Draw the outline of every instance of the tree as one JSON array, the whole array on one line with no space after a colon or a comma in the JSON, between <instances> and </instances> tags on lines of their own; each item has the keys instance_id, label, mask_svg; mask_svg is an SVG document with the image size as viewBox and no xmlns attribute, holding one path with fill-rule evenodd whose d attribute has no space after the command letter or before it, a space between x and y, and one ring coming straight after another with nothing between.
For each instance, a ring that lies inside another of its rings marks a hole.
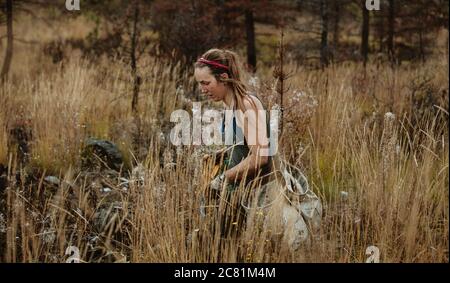
<instances>
[{"instance_id":1,"label":"tree","mask_svg":"<svg viewBox=\"0 0 450 283\"><path fill-rule=\"evenodd\" d=\"M397 50L398 56L400 56L399 60L406 59L418 59L425 61L426 57L429 52L429 47L434 39L433 37L438 30L442 28L448 28L447 19L448 21L448 2L437 0L430 1L420 0L415 0L407 5L403 5L401 10L398 11L397 15L398 23L396 32L396 36L400 37L403 41L399 43L400 50Z\"/></svg>"},{"instance_id":2,"label":"tree","mask_svg":"<svg viewBox=\"0 0 450 283\"><path fill-rule=\"evenodd\" d=\"M441 28L448 28L448 1L444 0L385 0L381 5L387 9L382 9L374 14L375 19L374 30L379 52L386 52L390 61L400 63L404 60L414 60L419 59L425 61L436 32Z\"/></svg>"},{"instance_id":3,"label":"tree","mask_svg":"<svg viewBox=\"0 0 450 283\"><path fill-rule=\"evenodd\" d=\"M337 23L333 21L335 14L329 11L336 8L334 0L303 0L301 3L301 14L307 21L302 23L301 26L296 26L293 28L297 31L305 34L305 39L297 43L296 48L297 52L296 59L309 65L314 67L319 66L322 68L326 67L333 58L335 50L330 49L329 38L331 23ZM334 44L338 41L333 41L333 46L336 47ZM337 36L336 32L334 35Z\"/></svg>"},{"instance_id":4,"label":"tree","mask_svg":"<svg viewBox=\"0 0 450 283\"><path fill-rule=\"evenodd\" d=\"M341 5L342 5L341 1L335 0L332 1L333 11L332 17L333 19L333 46L334 50L337 50L338 49L339 41L339 37L340 27L339 27L341 16Z\"/></svg>"},{"instance_id":5,"label":"tree","mask_svg":"<svg viewBox=\"0 0 450 283\"><path fill-rule=\"evenodd\" d=\"M130 60L131 74L133 82L133 92L131 108L133 113L137 112L137 106L138 102L139 90L141 82L141 78L138 76L137 69L137 55L136 53L138 36L139 32L138 28L139 14L140 9L138 0L134 0L132 4L132 24L130 48Z\"/></svg>"},{"instance_id":6,"label":"tree","mask_svg":"<svg viewBox=\"0 0 450 283\"><path fill-rule=\"evenodd\" d=\"M388 32L387 47L388 55L391 61L394 60L394 45L395 27L394 25L396 13L395 15L395 0L388 0L389 5L388 12L389 10L388 19Z\"/></svg>"},{"instance_id":7,"label":"tree","mask_svg":"<svg viewBox=\"0 0 450 283\"><path fill-rule=\"evenodd\" d=\"M6 49L3 63L2 68L0 74L0 79L3 84L6 81L11 67L13 57L13 53L14 41L20 40L14 36L13 30L13 26L14 18L18 12L24 12L31 15L35 18L38 18L33 11L37 6L43 7L47 7L53 4L52 3L48 4L45 0L0 0L0 24L6 24ZM28 9L29 5L33 5L33 9ZM5 36L0 36L1 41Z\"/></svg>"},{"instance_id":8,"label":"tree","mask_svg":"<svg viewBox=\"0 0 450 283\"><path fill-rule=\"evenodd\" d=\"M363 59L363 63L365 67L368 59L369 45L369 26L370 16L369 11L365 6L365 0L360 0L360 4L362 12L362 18L361 39L361 55Z\"/></svg>"},{"instance_id":9,"label":"tree","mask_svg":"<svg viewBox=\"0 0 450 283\"><path fill-rule=\"evenodd\" d=\"M321 32L320 55L320 60L321 66L322 68L328 65L329 63L328 41L328 0L320 0L320 5L321 27L322 27Z\"/></svg>"},{"instance_id":10,"label":"tree","mask_svg":"<svg viewBox=\"0 0 450 283\"><path fill-rule=\"evenodd\" d=\"M6 3L2 3L0 7L4 12L6 16L7 36L7 43L5 56L1 71L0 76L2 83L5 81L8 75L10 69L13 53L13 39L14 41L13 34L13 1L11 0L6 0Z\"/></svg>"},{"instance_id":11,"label":"tree","mask_svg":"<svg viewBox=\"0 0 450 283\"><path fill-rule=\"evenodd\" d=\"M206 50L214 47L227 48L245 45L247 52L247 65L254 70L257 64L257 52L255 28L255 22L268 23L276 25L280 23L280 15L285 6L268 0L255 1L249 0L214 0L170 1L156 0L152 6L153 27L158 32L161 51L168 56L173 57L174 61L184 58L189 62L193 61Z\"/></svg>"},{"instance_id":12,"label":"tree","mask_svg":"<svg viewBox=\"0 0 450 283\"><path fill-rule=\"evenodd\" d=\"M246 30L247 52L247 62L249 69L254 72L256 71L256 57L255 36L254 23L253 12L251 8L250 8L245 11L245 22Z\"/></svg>"},{"instance_id":13,"label":"tree","mask_svg":"<svg viewBox=\"0 0 450 283\"><path fill-rule=\"evenodd\" d=\"M152 6L153 27L158 33L159 46L162 53L176 61L183 58L189 62L193 61L206 50L213 47L223 47L227 44L222 40L222 35L220 27L216 23L216 15L219 15L218 10L223 7L209 1L200 1L196 0L188 1L170 1L156 0ZM218 21L226 21L225 14L221 14Z\"/></svg>"},{"instance_id":14,"label":"tree","mask_svg":"<svg viewBox=\"0 0 450 283\"><path fill-rule=\"evenodd\" d=\"M257 56L255 37L255 22L268 23L283 28L286 23L292 20L285 12L291 9L289 3L279 4L281 3L276 3L266 0L259 1L245 0L233 0L238 6L242 7L245 17L246 42L247 50L247 63L248 67L252 72L256 72Z\"/></svg>"}]
</instances>

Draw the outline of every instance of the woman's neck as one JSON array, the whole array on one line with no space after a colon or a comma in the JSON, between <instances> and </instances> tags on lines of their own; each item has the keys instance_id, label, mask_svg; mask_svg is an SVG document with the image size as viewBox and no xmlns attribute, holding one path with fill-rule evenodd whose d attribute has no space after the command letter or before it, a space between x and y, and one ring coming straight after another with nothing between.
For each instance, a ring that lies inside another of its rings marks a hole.
<instances>
[{"instance_id":1,"label":"woman's neck","mask_svg":"<svg viewBox=\"0 0 450 283\"><path fill-rule=\"evenodd\" d=\"M234 105L234 101L233 92L231 91L229 91L224 98L224 100L223 101L226 107L227 108L231 109Z\"/></svg>"}]
</instances>

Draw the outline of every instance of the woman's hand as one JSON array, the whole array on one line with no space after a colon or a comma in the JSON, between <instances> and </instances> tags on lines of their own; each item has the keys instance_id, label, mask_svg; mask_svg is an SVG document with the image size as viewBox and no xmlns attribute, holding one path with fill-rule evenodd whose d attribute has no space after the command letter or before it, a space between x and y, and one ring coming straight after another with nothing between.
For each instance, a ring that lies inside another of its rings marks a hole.
<instances>
[{"instance_id":1,"label":"woman's hand","mask_svg":"<svg viewBox=\"0 0 450 283\"><path fill-rule=\"evenodd\" d=\"M209 154L204 154L202 158L203 163L204 162L207 162L210 158L214 158L215 161L214 161L216 165L220 160L220 156L218 159L217 157L221 155L225 152L226 149L221 149Z\"/></svg>"},{"instance_id":2,"label":"woman's hand","mask_svg":"<svg viewBox=\"0 0 450 283\"><path fill-rule=\"evenodd\" d=\"M216 178L212 180L210 184L210 188L213 190L221 191L223 187L226 182L225 176L224 174L220 174L220 175L216 177Z\"/></svg>"}]
</instances>

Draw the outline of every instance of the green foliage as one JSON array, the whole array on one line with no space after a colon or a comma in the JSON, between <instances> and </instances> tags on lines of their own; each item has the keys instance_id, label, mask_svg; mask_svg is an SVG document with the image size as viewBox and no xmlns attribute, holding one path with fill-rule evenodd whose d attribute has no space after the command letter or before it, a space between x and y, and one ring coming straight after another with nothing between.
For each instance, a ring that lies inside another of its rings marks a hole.
<instances>
[{"instance_id":1,"label":"green foliage","mask_svg":"<svg viewBox=\"0 0 450 283\"><path fill-rule=\"evenodd\" d=\"M256 36L256 45L257 57L259 61L266 65L272 65L275 61L277 53L277 47L279 42L279 38L276 34L273 34L269 35L264 35Z\"/></svg>"}]
</instances>

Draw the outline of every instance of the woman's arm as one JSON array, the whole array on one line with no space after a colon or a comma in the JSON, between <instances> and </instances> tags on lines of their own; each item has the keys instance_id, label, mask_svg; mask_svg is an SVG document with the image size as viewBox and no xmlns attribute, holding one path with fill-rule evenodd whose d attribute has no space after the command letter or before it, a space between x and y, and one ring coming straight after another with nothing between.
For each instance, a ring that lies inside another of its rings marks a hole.
<instances>
[{"instance_id":1,"label":"woman's arm","mask_svg":"<svg viewBox=\"0 0 450 283\"><path fill-rule=\"evenodd\" d=\"M237 122L242 125L245 137L250 150L248 156L238 164L224 173L227 180L233 182L241 180L245 176L252 176L256 174L258 170L268 162L268 158L267 154L263 154L264 152L268 153L268 147L269 143L267 135L266 113L260 102L254 100L257 110L256 112L252 103L248 100L244 100L244 107L246 108L245 117L241 113L237 115ZM243 121L247 121L246 125Z\"/></svg>"},{"instance_id":2,"label":"woman's arm","mask_svg":"<svg viewBox=\"0 0 450 283\"><path fill-rule=\"evenodd\" d=\"M268 160L268 156L262 156L257 153L258 149L253 149L247 157L238 164L224 173L227 180L232 182L236 182L240 180L245 176L252 176L256 174L259 168L267 164Z\"/></svg>"}]
</instances>

